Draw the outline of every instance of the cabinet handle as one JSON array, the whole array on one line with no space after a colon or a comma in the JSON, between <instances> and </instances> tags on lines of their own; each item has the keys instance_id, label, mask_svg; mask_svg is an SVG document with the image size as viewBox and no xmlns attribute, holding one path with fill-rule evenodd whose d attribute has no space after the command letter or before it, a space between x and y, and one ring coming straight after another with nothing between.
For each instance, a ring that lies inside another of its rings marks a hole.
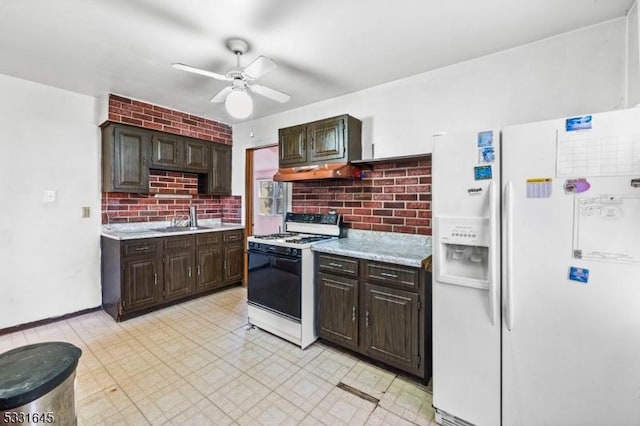
<instances>
[{"instance_id":1,"label":"cabinet handle","mask_svg":"<svg viewBox=\"0 0 640 426\"><path fill-rule=\"evenodd\" d=\"M154 285L157 286L157 273L154 272Z\"/></svg>"},{"instance_id":2,"label":"cabinet handle","mask_svg":"<svg viewBox=\"0 0 640 426\"><path fill-rule=\"evenodd\" d=\"M199 264L197 267L197 275L200 276L201 274L201 268Z\"/></svg>"},{"instance_id":3,"label":"cabinet handle","mask_svg":"<svg viewBox=\"0 0 640 426\"><path fill-rule=\"evenodd\" d=\"M366 328L369 328L369 323L370 325L369 318L369 311L366 311L366 316L365 320Z\"/></svg>"},{"instance_id":4,"label":"cabinet handle","mask_svg":"<svg viewBox=\"0 0 640 426\"><path fill-rule=\"evenodd\" d=\"M149 246L145 246L143 247L139 247L135 248L135 251L145 251L149 249Z\"/></svg>"},{"instance_id":5,"label":"cabinet handle","mask_svg":"<svg viewBox=\"0 0 640 426\"><path fill-rule=\"evenodd\" d=\"M190 265L188 268L188 276L191 277L192 275L192 271Z\"/></svg>"},{"instance_id":6,"label":"cabinet handle","mask_svg":"<svg viewBox=\"0 0 640 426\"><path fill-rule=\"evenodd\" d=\"M329 266L341 268L343 268L343 265L341 264L339 264L331 262L330 261Z\"/></svg>"},{"instance_id":7,"label":"cabinet handle","mask_svg":"<svg viewBox=\"0 0 640 426\"><path fill-rule=\"evenodd\" d=\"M356 320L356 308L354 305L352 308L352 322L355 322Z\"/></svg>"},{"instance_id":8,"label":"cabinet handle","mask_svg":"<svg viewBox=\"0 0 640 426\"><path fill-rule=\"evenodd\" d=\"M384 277L397 278L398 278L398 276L397 274L393 274L382 272L379 274Z\"/></svg>"}]
</instances>

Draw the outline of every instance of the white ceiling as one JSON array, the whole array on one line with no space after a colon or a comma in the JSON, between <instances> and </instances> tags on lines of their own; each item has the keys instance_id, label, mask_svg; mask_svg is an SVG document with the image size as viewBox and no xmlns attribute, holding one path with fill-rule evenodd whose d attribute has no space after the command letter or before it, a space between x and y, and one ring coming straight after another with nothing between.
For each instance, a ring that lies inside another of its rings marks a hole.
<instances>
[{"instance_id":1,"label":"white ceiling","mask_svg":"<svg viewBox=\"0 0 640 426\"><path fill-rule=\"evenodd\" d=\"M0 74L5 74L92 96L114 93L233 124L222 105L209 103L209 99L225 86L225 82L173 69L169 64L179 62L222 73L235 64L235 58L225 47L226 39L242 37L251 45L241 64L245 66L261 54L275 60L279 68L260 79L259 83L289 93L292 99L284 105L256 96L254 118L258 118L552 36L624 15L634 0L392 0L45 0L0 0Z\"/></svg>"}]
</instances>

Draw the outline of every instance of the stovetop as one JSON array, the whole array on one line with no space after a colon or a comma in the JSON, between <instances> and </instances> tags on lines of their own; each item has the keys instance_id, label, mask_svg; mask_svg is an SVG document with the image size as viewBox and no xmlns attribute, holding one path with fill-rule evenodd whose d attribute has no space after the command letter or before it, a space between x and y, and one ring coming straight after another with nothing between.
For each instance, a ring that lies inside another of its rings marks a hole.
<instances>
[{"instance_id":1,"label":"stovetop","mask_svg":"<svg viewBox=\"0 0 640 426\"><path fill-rule=\"evenodd\" d=\"M264 240L264 242L282 242L303 244L308 243L320 241L327 239L336 238L328 235L306 234L294 232L285 232L283 233L278 233L265 235L261 235L253 236L254 239L260 240Z\"/></svg>"}]
</instances>

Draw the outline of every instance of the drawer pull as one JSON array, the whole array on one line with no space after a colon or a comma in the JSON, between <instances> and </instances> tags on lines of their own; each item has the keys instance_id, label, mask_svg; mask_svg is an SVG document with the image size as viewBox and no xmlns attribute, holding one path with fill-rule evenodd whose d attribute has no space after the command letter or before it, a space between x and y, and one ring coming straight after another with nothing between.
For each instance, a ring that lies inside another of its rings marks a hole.
<instances>
[{"instance_id":1,"label":"drawer pull","mask_svg":"<svg viewBox=\"0 0 640 426\"><path fill-rule=\"evenodd\" d=\"M396 274L387 273L383 272L380 272L380 275L384 277L394 278L398 278L398 275Z\"/></svg>"},{"instance_id":2,"label":"drawer pull","mask_svg":"<svg viewBox=\"0 0 640 426\"><path fill-rule=\"evenodd\" d=\"M145 246L143 247L139 247L135 248L135 251L144 251L149 250L149 246Z\"/></svg>"},{"instance_id":3,"label":"drawer pull","mask_svg":"<svg viewBox=\"0 0 640 426\"><path fill-rule=\"evenodd\" d=\"M231 235L227 237L229 238L227 239L232 240L237 240L239 237L236 235Z\"/></svg>"},{"instance_id":4,"label":"drawer pull","mask_svg":"<svg viewBox=\"0 0 640 426\"><path fill-rule=\"evenodd\" d=\"M366 319L365 317L366 321L365 321L366 323L366 328L369 328L370 323L369 320L369 311L366 311Z\"/></svg>"},{"instance_id":5,"label":"drawer pull","mask_svg":"<svg viewBox=\"0 0 640 426\"><path fill-rule=\"evenodd\" d=\"M352 308L352 322L355 322L356 320L356 308L354 305Z\"/></svg>"},{"instance_id":6,"label":"drawer pull","mask_svg":"<svg viewBox=\"0 0 640 426\"><path fill-rule=\"evenodd\" d=\"M154 285L157 286L157 273L154 273Z\"/></svg>"},{"instance_id":7,"label":"drawer pull","mask_svg":"<svg viewBox=\"0 0 640 426\"><path fill-rule=\"evenodd\" d=\"M329 266L341 268L343 268L343 265L341 264L339 264L331 262L330 261Z\"/></svg>"}]
</instances>

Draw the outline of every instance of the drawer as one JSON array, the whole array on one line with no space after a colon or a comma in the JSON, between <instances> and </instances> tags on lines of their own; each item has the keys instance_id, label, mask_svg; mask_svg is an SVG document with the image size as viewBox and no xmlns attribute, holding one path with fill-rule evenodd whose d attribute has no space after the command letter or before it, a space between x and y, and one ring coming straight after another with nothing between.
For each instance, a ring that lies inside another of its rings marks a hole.
<instances>
[{"instance_id":1,"label":"drawer","mask_svg":"<svg viewBox=\"0 0 640 426\"><path fill-rule=\"evenodd\" d=\"M169 250L186 249L194 247L195 243L195 239L193 235L187 235L189 236L172 237L166 238L164 246L165 250Z\"/></svg>"},{"instance_id":2,"label":"drawer","mask_svg":"<svg viewBox=\"0 0 640 426\"><path fill-rule=\"evenodd\" d=\"M196 246L200 246L215 245L221 242L221 232L207 232L209 233L197 234L196 237Z\"/></svg>"},{"instance_id":3,"label":"drawer","mask_svg":"<svg viewBox=\"0 0 640 426\"><path fill-rule=\"evenodd\" d=\"M145 254L151 254L156 252L159 248L159 241L156 239L146 239L144 240L129 241L123 243L123 255L127 256Z\"/></svg>"},{"instance_id":4,"label":"drawer","mask_svg":"<svg viewBox=\"0 0 640 426\"><path fill-rule=\"evenodd\" d=\"M358 260L351 258L328 255L329 254L318 254L319 269L322 271L346 274L354 277L358 275Z\"/></svg>"},{"instance_id":5,"label":"drawer","mask_svg":"<svg viewBox=\"0 0 640 426\"><path fill-rule=\"evenodd\" d=\"M243 239L243 232L242 230L238 230L236 231L230 231L224 232L223 238L223 242L225 243L236 242L241 242Z\"/></svg>"},{"instance_id":6,"label":"drawer","mask_svg":"<svg viewBox=\"0 0 640 426\"><path fill-rule=\"evenodd\" d=\"M366 267L366 275L368 281L374 281L396 285L405 288L412 289L417 291L419 287L419 282L420 278L419 273L419 269L400 265L396 265L385 263L367 262Z\"/></svg>"}]
</instances>

